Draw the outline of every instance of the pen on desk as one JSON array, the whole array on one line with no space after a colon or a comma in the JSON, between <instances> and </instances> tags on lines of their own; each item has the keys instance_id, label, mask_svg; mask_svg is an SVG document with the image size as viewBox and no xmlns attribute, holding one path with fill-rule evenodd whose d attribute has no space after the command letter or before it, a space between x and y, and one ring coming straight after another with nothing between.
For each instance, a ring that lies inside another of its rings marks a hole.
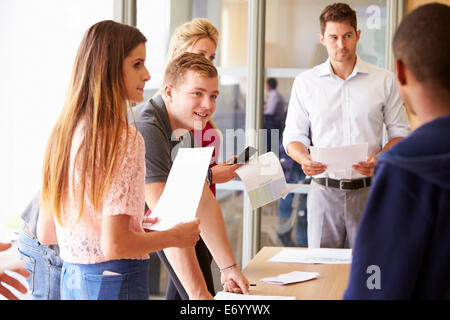
<instances>
[{"instance_id":1,"label":"pen on desk","mask_svg":"<svg viewBox=\"0 0 450 320\"><path fill-rule=\"evenodd\" d=\"M250 286L256 286L256 284L252 283L250 284L248 285Z\"/></svg>"}]
</instances>

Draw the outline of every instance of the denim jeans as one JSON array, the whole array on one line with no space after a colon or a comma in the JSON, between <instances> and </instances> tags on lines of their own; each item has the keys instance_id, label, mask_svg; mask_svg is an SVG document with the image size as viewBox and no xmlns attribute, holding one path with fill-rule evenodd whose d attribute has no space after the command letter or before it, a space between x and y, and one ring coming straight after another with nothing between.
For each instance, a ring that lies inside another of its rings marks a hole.
<instances>
[{"instance_id":1,"label":"denim jeans","mask_svg":"<svg viewBox=\"0 0 450 320\"><path fill-rule=\"evenodd\" d=\"M24 232L23 226L19 234L18 249L22 256L25 257L25 267L30 274L27 280L32 298L36 300L60 300L60 278L62 263L62 261L58 254L58 252L47 246L40 244L38 240L25 232Z\"/></svg>"},{"instance_id":2,"label":"denim jeans","mask_svg":"<svg viewBox=\"0 0 450 320\"><path fill-rule=\"evenodd\" d=\"M149 260L122 259L92 264L76 264L64 262L61 277L61 298L64 300L148 300L149 296L149 286L148 282L149 270Z\"/></svg>"}]
</instances>

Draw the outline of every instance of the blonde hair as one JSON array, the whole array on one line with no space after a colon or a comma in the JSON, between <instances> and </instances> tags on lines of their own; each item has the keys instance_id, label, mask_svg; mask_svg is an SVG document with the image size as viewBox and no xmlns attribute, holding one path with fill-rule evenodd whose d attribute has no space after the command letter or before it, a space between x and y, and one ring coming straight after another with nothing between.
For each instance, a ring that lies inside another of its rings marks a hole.
<instances>
[{"instance_id":1,"label":"blonde hair","mask_svg":"<svg viewBox=\"0 0 450 320\"><path fill-rule=\"evenodd\" d=\"M219 33L215 26L206 18L196 18L186 23L177 28L177 29L171 38L168 54L168 61L172 60L175 57L182 53L187 51L194 46L197 41L203 38L208 38L212 40L217 48Z\"/></svg>"},{"instance_id":2,"label":"blonde hair","mask_svg":"<svg viewBox=\"0 0 450 320\"><path fill-rule=\"evenodd\" d=\"M81 118L85 119L85 126L81 145L76 154L75 161L81 160L81 171L85 174L81 176L80 215L83 209L86 183L86 177L90 172L90 188L88 196L96 211L101 207L104 194L108 191L114 170L123 161L123 155L118 154L118 147L125 129L128 136L127 113L127 95L124 82L123 71L123 61L135 47L147 40L138 29L134 27L108 20L97 23L87 30L80 44L76 57L67 94L62 111L54 127L47 143L42 173L42 189L40 206L45 212L50 213L63 225L63 205L68 189L70 158L73 134ZM96 166L100 168L99 172L94 170Z\"/></svg>"}]
</instances>

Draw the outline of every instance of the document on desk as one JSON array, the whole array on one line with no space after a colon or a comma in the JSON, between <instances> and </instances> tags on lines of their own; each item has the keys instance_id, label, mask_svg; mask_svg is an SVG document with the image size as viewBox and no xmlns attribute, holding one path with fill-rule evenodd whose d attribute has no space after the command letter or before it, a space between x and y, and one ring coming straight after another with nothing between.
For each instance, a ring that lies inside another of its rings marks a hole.
<instances>
[{"instance_id":1,"label":"document on desk","mask_svg":"<svg viewBox=\"0 0 450 320\"><path fill-rule=\"evenodd\" d=\"M268 260L268 262L300 263L323 264L350 264L352 259L352 249L338 249L320 248L315 249L306 249L302 250L296 249L283 249L278 253Z\"/></svg>"},{"instance_id":2,"label":"document on desk","mask_svg":"<svg viewBox=\"0 0 450 320\"><path fill-rule=\"evenodd\" d=\"M280 285L284 285L294 283L302 282L314 279L318 277L320 273L316 272L310 272L294 271L289 273L283 274L281 274L275 277L270 277L261 279L260 281L266 282L271 284Z\"/></svg>"},{"instance_id":3,"label":"document on desk","mask_svg":"<svg viewBox=\"0 0 450 320\"><path fill-rule=\"evenodd\" d=\"M298 184L293 184L288 187L285 178L284 173L278 158L273 152L269 152L253 158L246 164L236 170L236 172L243 182L246 191L248 195L253 209L261 207L269 203L286 197L290 191L299 188L316 188L323 189L320 185Z\"/></svg>"},{"instance_id":4,"label":"document on desk","mask_svg":"<svg viewBox=\"0 0 450 320\"><path fill-rule=\"evenodd\" d=\"M171 228L178 223L192 221L195 217L197 209L203 190L213 150L213 146L203 148L180 148L174 161L167 180L164 190L155 207L152 211L151 218L157 217L160 220L153 224L143 224L144 229L153 230L166 230Z\"/></svg>"},{"instance_id":5,"label":"document on desk","mask_svg":"<svg viewBox=\"0 0 450 320\"><path fill-rule=\"evenodd\" d=\"M297 299L293 296L275 296L253 295L249 295L230 293L228 292L218 291L214 298L216 300L295 300Z\"/></svg>"},{"instance_id":6,"label":"document on desk","mask_svg":"<svg viewBox=\"0 0 450 320\"><path fill-rule=\"evenodd\" d=\"M339 147L322 148L313 146L309 148L310 150L312 160L323 164L327 166L327 172L331 178L348 178L352 171L352 165L356 164L359 162L366 161L368 153L368 146L367 142L362 144L357 144Z\"/></svg>"}]
</instances>

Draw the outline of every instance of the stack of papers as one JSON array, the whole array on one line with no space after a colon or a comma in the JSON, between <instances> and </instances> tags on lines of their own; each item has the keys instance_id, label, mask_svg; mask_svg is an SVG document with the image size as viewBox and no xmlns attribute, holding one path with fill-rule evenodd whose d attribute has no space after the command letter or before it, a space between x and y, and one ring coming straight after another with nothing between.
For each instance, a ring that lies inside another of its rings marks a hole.
<instances>
[{"instance_id":1,"label":"stack of papers","mask_svg":"<svg viewBox=\"0 0 450 320\"><path fill-rule=\"evenodd\" d=\"M319 248L317 249L307 249L303 250L295 249L284 249L278 253L268 260L268 262L277 262L296 263L339 264L350 264L352 259L352 249L335 249Z\"/></svg>"},{"instance_id":2,"label":"stack of papers","mask_svg":"<svg viewBox=\"0 0 450 320\"><path fill-rule=\"evenodd\" d=\"M283 274L281 274L276 277L263 278L263 279L259 280L265 282L272 284L279 285L284 285L294 283L307 281L318 277L320 273L316 272L310 272L294 271L289 273Z\"/></svg>"},{"instance_id":3,"label":"stack of papers","mask_svg":"<svg viewBox=\"0 0 450 320\"><path fill-rule=\"evenodd\" d=\"M293 296L272 296L254 295L250 295L238 294L220 291L216 294L215 299L216 300L295 300L297 299Z\"/></svg>"}]
</instances>

